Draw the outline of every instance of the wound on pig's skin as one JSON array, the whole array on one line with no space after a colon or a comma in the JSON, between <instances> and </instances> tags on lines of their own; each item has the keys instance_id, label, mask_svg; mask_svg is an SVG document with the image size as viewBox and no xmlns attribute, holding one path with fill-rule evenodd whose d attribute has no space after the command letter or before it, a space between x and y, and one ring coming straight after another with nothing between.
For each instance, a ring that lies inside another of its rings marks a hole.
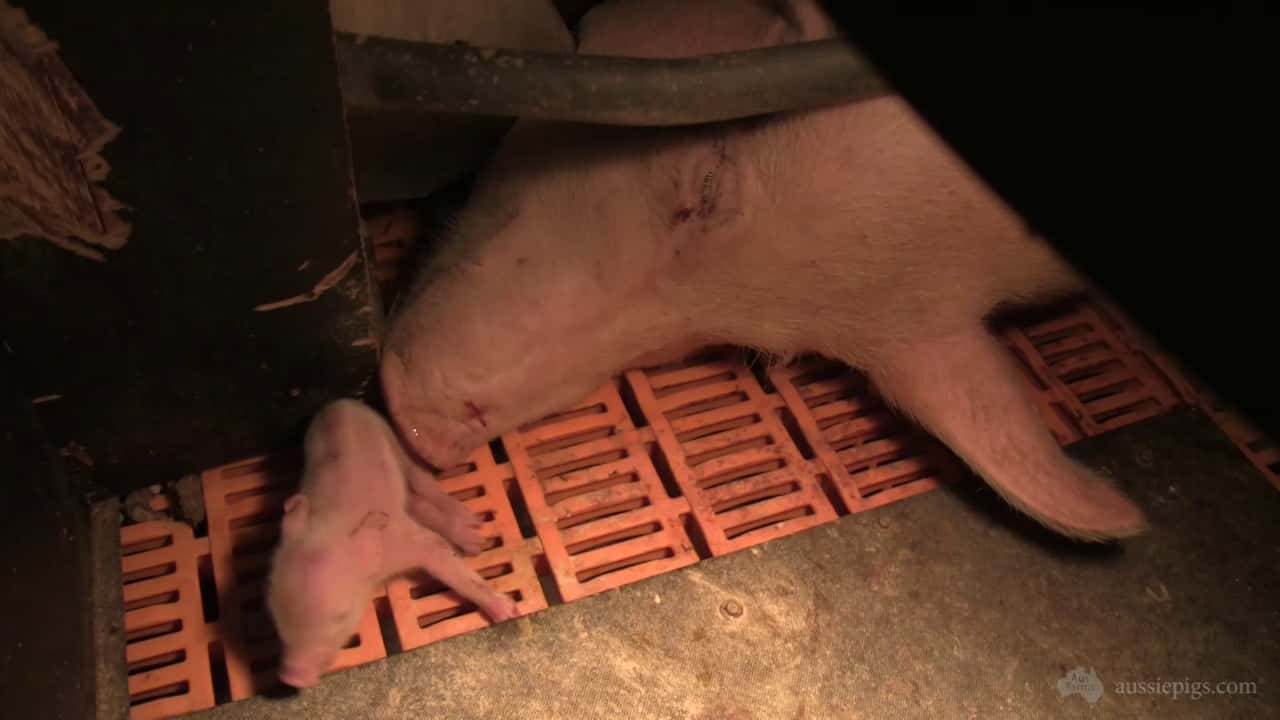
<instances>
[{"instance_id":1,"label":"wound on pig's skin","mask_svg":"<svg viewBox=\"0 0 1280 720\"><path fill-rule=\"evenodd\" d=\"M703 176L701 189L700 206L697 213L700 218L708 218L714 213L717 203L719 175L727 159L727 150L726 143L722 140L718 140L715 147L716 159L714 166Z\"/></svg>"}]
</instances>

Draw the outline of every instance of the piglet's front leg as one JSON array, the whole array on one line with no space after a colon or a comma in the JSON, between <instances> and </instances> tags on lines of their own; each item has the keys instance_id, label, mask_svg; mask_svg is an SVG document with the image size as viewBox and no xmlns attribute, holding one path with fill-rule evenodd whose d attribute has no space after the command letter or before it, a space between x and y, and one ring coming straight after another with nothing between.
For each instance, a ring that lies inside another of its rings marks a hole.
<instances>
[{"instance_id":1,"label":"piglet's front leg","mask_svg":"<svg viewBox=\"0 0 1280 720\"><path fill-rule=\"evenodd\" d=\"M432 532L417 533L413 550L416 564L436 579L475 605L496 624L517 617L518 611L515 602L508 596L493 589L470 567L447 541Z\"/></svg>"},{"instance_id":2,"label":"piglet's front leg","mask_svg":"<svg viewBox=\"0 0 1280 720\"><path fill-rule=\"evenodd\" d=\"M443 491L434 477L407 457L405 461L410 493L406 510L410 517L420 525L441 535L468 555L476 555L484 550L487 542L481 531L482 520L460 501Z\"/></svg>"}]
</instances>

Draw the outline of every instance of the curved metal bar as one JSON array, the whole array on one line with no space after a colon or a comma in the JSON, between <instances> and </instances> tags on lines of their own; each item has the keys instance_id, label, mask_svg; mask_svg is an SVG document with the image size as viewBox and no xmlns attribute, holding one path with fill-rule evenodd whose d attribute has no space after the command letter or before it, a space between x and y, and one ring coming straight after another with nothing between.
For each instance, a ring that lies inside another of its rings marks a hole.
<instances>
[{"instance_id":1,"label":"curved metal bar","mask_svg":"<svg viewBox=\"0 0 1280 720\"><path fill-rule=\"evenodd\" d=\"M655 59L559 54L472 47L464 44L435 44L339 34L335 43L345 101L352 107L369 110L465 113L615 125L670 126L700 124L824 106L880 96L892 92L871 66L849 43L839 40L821 40L733 53L681 59Z\"/></svg>"}]
</instances>

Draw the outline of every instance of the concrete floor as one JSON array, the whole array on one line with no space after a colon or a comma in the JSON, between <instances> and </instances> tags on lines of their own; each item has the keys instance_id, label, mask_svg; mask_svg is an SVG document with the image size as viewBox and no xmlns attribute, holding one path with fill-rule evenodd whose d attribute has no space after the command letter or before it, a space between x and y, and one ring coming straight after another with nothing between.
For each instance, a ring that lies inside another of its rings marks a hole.
<instances>
[{"instance_id":1,"label":"concrete floor","mask_svg":"<svg viewBox=\"0 0 1280 720\"><path fill-rule=\"evenodd\" d=\"M1071 452L1114 477L1149 510L1153 532L1116 549L1070 545L1028 523L977 482L932 493L740 553L334 675L307 693L238 702L194 716L206 720L295 718L670 718L682 720L763 720L767 718L1062 717L1280 717L1280 496L1202 415L1188 409L1079 444ZM1120 694L1118 682L1257 683L1254 694L1159 694ZM1077 667L1076 686L1063 681Z\"/></svg>"}]
</instances>

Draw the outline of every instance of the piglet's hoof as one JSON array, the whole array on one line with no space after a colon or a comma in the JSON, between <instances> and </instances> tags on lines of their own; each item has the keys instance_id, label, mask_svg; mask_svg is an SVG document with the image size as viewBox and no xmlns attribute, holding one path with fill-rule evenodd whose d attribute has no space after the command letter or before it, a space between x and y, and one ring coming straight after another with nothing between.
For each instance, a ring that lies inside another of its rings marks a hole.
<instances>
[{"instance_id":1,"label":"piglet's hoof","mask_svg":"<svg viewBox=\"0 0 1280 720\"><path fill-rule=\"evenodd\" d=\"M451 542L467 555L476 555L483 551L488 543L481 531L482 523L480 518L462 503L440 492L438 496L415 494L410 500L409 513L415 521L425 528L435 531Z\"/></svg>"},{"instance_id":2,"label":"piglet's hoof","mask_svg":"<svg viewBox=\"0 0 1280 720\"><path fill-rule=\"evenodd\" d=\"M294 688L301 689L309 688L318 685L320 679L318 674L311 672L304 668L287 664L281 666L279 673L279 679L284 683Z\"/></svg>"},{"instance_id":3,"label":"piglet's hoof","mask_svg":"<svg viewBox=\"0 0 1280 720\"><path fill-rule=\"evenodd\" d=\"M499 595L498 597L482 606L481 608L494 624L498 624L515 618L519 616L518 608L514 600L508 596L504 595Z\"/></svg>"}]
</instances>

